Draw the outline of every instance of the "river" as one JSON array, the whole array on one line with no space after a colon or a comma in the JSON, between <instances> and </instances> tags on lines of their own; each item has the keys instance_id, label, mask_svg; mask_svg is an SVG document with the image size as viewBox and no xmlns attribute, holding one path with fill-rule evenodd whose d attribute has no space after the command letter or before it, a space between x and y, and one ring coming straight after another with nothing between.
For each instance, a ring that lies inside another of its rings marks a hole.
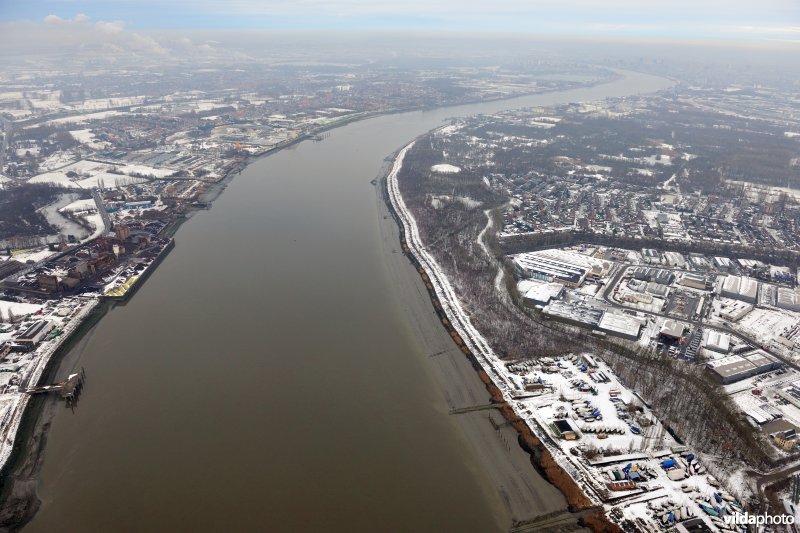
<instances>
[{"instance_id":1,"label":"river","mask_svg":"<svg viewBox=\"0 0 800 533\"><path fill-rule=\"evenodd\" d=\"M383 116L334 129L322 143L308 141L254 162L232 181L210 210L199 212L177 232L175 248L127 305L115 307L65 361L61 372L83 365L89 378L78 408L58 412L50 430L39 487L42 507L25 531L211 531L234 530L287 531L487 531L507 529L508 519L486 463L449 408L423 340L419 340L406 307L408 295L392 274L403 259L383 237L381 209L371 182L379 172L385 157L415 136L442 124L443 118L570 101L586 101L663 89L671 84L665 79L630 72L621 80L591 88L479 104ZM531 469L522 473L537 485L547 484Z\"/></svg>"}]
</instances>

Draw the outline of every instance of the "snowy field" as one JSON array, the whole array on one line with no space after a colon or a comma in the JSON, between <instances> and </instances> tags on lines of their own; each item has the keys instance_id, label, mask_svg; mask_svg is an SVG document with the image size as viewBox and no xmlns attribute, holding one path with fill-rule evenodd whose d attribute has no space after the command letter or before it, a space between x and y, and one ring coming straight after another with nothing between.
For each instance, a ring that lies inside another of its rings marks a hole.
<instances>
[{"instance_id":1,"label":"snowy field","mask_svg":"<svg viewBox=\"0 0 800 533\"><path fill-rule=\"evenodd\" d=\"M438 164L431 167L431 171L438 173L452 174L461 172L461 168L450 164Z\"/></svg>"},{"instance_id":2,"label":"snowy field","mask_svg":"<svg viewBox=\"0 0 800 533\"><path fill-rule=\"evenodd\" d=\"M9 319L10 313L17 317L21 317L36 313L41 310L44 306L37 304L13 302L2 300L0 300L0 322L4 319Z\"/></svg>"},{"instance_id":3,"label":"snowy field","mask_svg":"<svg viewBox=\"0 0 800 533\"><path fill-rule=\"evenodd\" d=\"M30 179L30 183L53 183L64 187L85 188L95 188L101 184L105 187L117 187L134 183L140 183L146 181L142 176L153 178L165 178L173 174L176 170L168 168L159 168L138 164L125 164L121 165L95 161L82 160L75 162L69 162L64 166L35 176ZM68 173L74 173L74 176L68 176Z\"/></svg>"}]
</instances>

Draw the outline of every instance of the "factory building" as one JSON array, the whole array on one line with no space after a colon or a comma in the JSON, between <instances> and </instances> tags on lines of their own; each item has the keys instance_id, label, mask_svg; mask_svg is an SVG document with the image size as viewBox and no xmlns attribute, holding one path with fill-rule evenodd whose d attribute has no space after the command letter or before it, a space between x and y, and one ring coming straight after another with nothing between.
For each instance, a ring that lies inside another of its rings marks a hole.
<instances>
[{"instance_id":1,"label":"factory building","mask_svg":"<svg viewBox=\"0 0 800 533\"><path fill-rule=\"evenodd\" d=\"M779 362L761 351L757 351L747 355L732 355L719 359L708 362L705 369L723 384L729 384L776 369L780 366Z\"/></svg>"},{"instance_id":2,"label":"factory building","mask_svg":"<svg viewBox=\"0 0 800 533\"><path fill-rule=\"evenodd\" d=\"M624 294L621 298L622 301L637 304L642 303L648 305L653 303L654 297L650 294L642 294L633 292L629 292Z\"/></svg>"},{"instance_id":3,"label":"factory building","mask_svg":"<svg viewBox=\"0 0 800 533\"><path fill-rule=\"evenodd\" d=\"M588 305L582 302L570 303L557 300L544 307L543 313L551 318L577 326L592 328L616 336L631 340L638 340L643 322L637 317L607 311L603 308Z\"/></svg>"},{"instance_id":4,"label":"factory building","mask_svg":"<svg viewBox=\"0 0 800 533\"><path fill-rule=\"evenodd\" d=\"M713 265L719 270L731 272L735 267L734 263L728 258L724 257L714 257L713 261Z\"/></svg>"},{"instance_id":5,"label":"factory building","mask_svg":"<svg viewBox=\"0 0 800 533\"><path fill-rule=\"evenodd\" d=\"M658 297L665 298L669 290L669 286L654 282L647 283L645 291L650 294Z\"/></svg>"},{"instance_id":6,"label":"factory building","mask_svg":"<svg viewBox=\"0 0 800 533\"><path fill-rule=\"evenodd\" d=\"M585 280L588 269L573 265L566 262L539 255L526 255L514 258L514 264L517 269L523 276L548 282L558 282L573 288L579 287Z\"/></svg>"},{"instance_id":7,"label":"factory building","mask_svg":"<svg viewBox=\"0 0 800 533\"><path fill-rule=\"evenodd\" d=\"M712 269L712 265L706 257L700 254L693 253L689 255L689 260L694 270L707 271Z\"/></svg>"},{"instance_id":8,"label":"factory building","mask_svg":"<svg viewBox=\"0 0 800 533\"><path fill-rule=\"evenodd\" d=\"M736 301L728 300L720 304L720 310L719 315L724 320L735 322L746 316L749 312L753 310L754 306L742 301Z\"/></svg>"},{"instance_id":9,"label":"factory building","mask_svg":"<svg viewBox=\"0 0 800 533\"><path fill-rule=\"evenodd\" d=\"M664 252L664 260L667 265L679 268L684 268L686 265L686 261L682 254L675 252Z\"/></svg>"},{"instance_id":10,"label":"factory building","mask_svg":"<svg viewBox=\"0 0 800 533\"><path fill-rule=\"evenodd\" d=\"M703 290L707 290L711 288L711 283L706 277L697 274L689 273L685 273L680 279L677 283L683 286Z\"/></svg>"},{"instance_id":11,"label":"factory building","mask_svg":"<svg viewBox=\"0 0 800 533\"><path fill-rule=\"evenodd\" d=\"M15 339L16 342L30 349L35 348L54 327L51 321L45 320L39 320L30 325L26 330Z\"/></svg>"},{"instance_id":12,"label":"factory building","mask_svg":"<svg viewBox=\"0 0 800 533\"><path fill-rule=\"evenodd\" d=\"M526 253L515 256L513 262L518 273L524 277L531 278L547 282L556 282L572 288L580 287L587 277L599 278L605 276L613 265L607 261L601 261L576 253L557 250L548 250L546 251Z\"/></svg>"},{"instance_id":13,"label":"factory building","mask_svg":"<svg viewBox=\"0 0 800 533\"><path fill-rule=\"evenodd\" d=\"M642 249L642 256L645 263L650 264L657 264L661 263L661 259L660 255L657 250L653 249Z\"/></svg>"},{"instance_id":14,"label":"factory building","mask_svg":"<svg viewBox=\"0 0 800 533\"><path fill-rule=\"evenodd\" d=\"M800 311L800 291L790 289L783 287L779 287L777 291L776 305L778 308L785 309L792 311Z\"/></svg>"},{"instance_id":15,"label":"factory building","mask_svg":"<svg viewBox=\"0 0 800 533\"><path fill-rule=\"evenodd\" d=\"M523 299L526 304L532 306L540 305L544 306L550 303L550 301L560 298L564 291L564 285L559 283L544 283L534 285L525 292L523 296Z\"/></svg>"},{"instance_id":16,"label":"factory building","mask_svg":"<svg viewBox=\"0 0 800 533\"><path fill-rule=\"evenodd\" d=\"M723 281L720 293L723 297L744 301L751 304L757 303L759 283L752 278L739 276L727 276Z\"/></svg>"},{"instance_id":17,"label":"factory building","mask_svg":"<svg viewBox=\"0 0 800 533\"><path fill-rule=\"evenodd\" d=\"M561 301L553 301L543 309L543 312L550 317L573 325L596 328L602 318L604 313L604 309L588 305L582 302L568 303Z\"/></svg>"},{"instance_id":18,"label":"factory building","mask_svg":"<svg viewBox=\"0 0 800 533\"><path fill-rule=\"evenodd\" d=\"M638 280L658 283L664 285L671 285L675 279L674 273L668 270L644 267L638 267L632 272L632 277Z\"/></svg>"},{"instance_id":19,"label":"factory building","mask_svg":"<svg viewBox=\"0 0 800 533\"><path fill-rule=\"evenodd\" d=\"M665 319L659 332L659 337L668 340L680 340L683 336L686 325L681 322L670 319Z\"/></svg>"},{"instance_id":20,"label":"factory building","mask_svg":"<svg viewBox=\"0 0 800 533\"><path fill-rule=\"evenodd\" d=\"M609 312L605 312L598 324L598 329L607 333L630 340L638 340L642 324L638 318L628 315Z\"/></svg>"},{"instance_id":21,"label":"factory building","mask_svg":"<svg viewBox=\"0 0 800 533\"><path fill-rule=\"evenodd\" d=\"M710 350L724 354L729 353L731 339L730 335L712 330L707 330L705 334L704 344L704 348Z\"/></svg>"}]
</instances>

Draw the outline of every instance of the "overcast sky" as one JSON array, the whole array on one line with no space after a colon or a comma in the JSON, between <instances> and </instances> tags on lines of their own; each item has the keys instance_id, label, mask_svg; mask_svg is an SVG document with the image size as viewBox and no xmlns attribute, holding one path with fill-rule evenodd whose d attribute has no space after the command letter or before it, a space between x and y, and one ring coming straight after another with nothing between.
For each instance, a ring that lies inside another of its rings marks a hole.
<instances>
[{"instance_id":1,"label":"overcast sky","mask_svg":"<svg viewBox=\"0 0 800 533\"><path fill-rule=\"evenodd\" d=\"M44 21L75 20L92 25L112 23L134 30L173 28L358 29L390 29L507 32L555 35L646 37L677 39L727 39L800 41L800 0L441 0L0 0L0 21L7 23L28 22L40 24Z\"/></svg>"}]
</instances>

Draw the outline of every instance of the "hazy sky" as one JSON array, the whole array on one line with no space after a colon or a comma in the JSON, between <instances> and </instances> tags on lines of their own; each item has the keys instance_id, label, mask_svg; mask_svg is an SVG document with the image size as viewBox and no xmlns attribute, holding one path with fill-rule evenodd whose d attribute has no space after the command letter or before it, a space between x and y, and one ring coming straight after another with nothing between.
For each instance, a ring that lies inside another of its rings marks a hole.
<instances>
[{"instance_id":1,"label":"hazy sky","mask_svg":"<svg viewBox=\"0 0 800 533\"><path fill-rule=\"evenodd\" d=\"M800 0L432 0L0 0L0 21L7 23L23 21L42 23L47 16L52 24L60 19L78 20L91 25L111 23L137 30L171 28L380 29L447 30L529 33L533 34L704 39L708 38L800 41Z\"/></svg>"}]
</instances>

